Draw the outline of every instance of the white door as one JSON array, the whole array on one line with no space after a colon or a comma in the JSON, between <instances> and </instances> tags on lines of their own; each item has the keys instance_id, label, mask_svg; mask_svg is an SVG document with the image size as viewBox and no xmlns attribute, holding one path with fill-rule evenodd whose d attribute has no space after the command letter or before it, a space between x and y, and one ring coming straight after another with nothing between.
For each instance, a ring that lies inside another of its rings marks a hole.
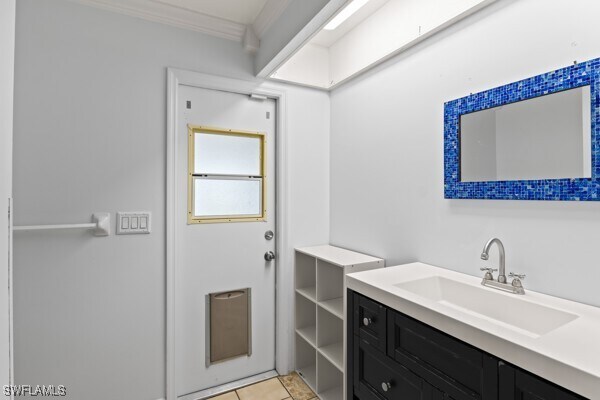
<instances>
[{"instance_id":1,"label":"white door","mask_svg":"<svg viewBox=\"0 0 600 400\"><path fill-rule=\"evenodd\" d=\"M176 206L175 325L175 363L177 396L182 396L275 369L275 261L267 261L264 254L275 251L275 239L267 240L265 232L275 231L275 149L276 105L273 99L257 100L245 95L180 85L177 110L177 161L176 170L178 197ZM249 330L250 334L249 353L213 363L208 349L207 296L211 293L229 292L250 288Z\"/></svg>"},{"instance_id":2,"label":"white door","mask_svg":"<svg viewBox=\"0 0 600 400\"><path fill-rule=\"evenodd\" d=\"M12 334L11 321L12 306L11 295L11 245L8 213L12 187L12 151L13 117L14 57L15 9L15 0L0 1L0 156L0 386L12 384L11 339Z\"/></svg>"}]
</instances>

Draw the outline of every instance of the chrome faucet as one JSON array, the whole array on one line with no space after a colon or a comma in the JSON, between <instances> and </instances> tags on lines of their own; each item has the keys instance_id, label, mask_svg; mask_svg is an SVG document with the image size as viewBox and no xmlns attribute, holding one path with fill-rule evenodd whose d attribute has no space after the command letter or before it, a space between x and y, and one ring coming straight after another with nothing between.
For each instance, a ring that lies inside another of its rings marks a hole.
<instances>
[{"instance_id":1,"label":"chrome faucet","mask_svg":"<svg viewBox=\"0 0 600 400\"><path fill-rule=\"evenodd\" d=\"M496 243L499 250L499 273L497 281L500 283L505 283L507 282L505 270L505 251L503 243L497 238L492 238L486 243L484 247L481 255L481 259L487 261L489 258L489 251L492 244Z\"/></svg>"},{"instance_id":2,"label":"chrome faucet","mask_svg":"<svg viewBox=\"0 0 600 400\"><path fill-rule=\"evenodd\" d=\"M505 267L505 250L502 242L497 238L492 238L485 245L481 254L481 260L488 260L490 247L495 243L499 250L499 273L497 281L494 279L493 274L497 270L490 267L485 267L481 268L481 271L486 271L485 275L482 281L482 285L491 287L517 294L525 294L525 292L521 282L525 277L525 275L519 274L515 274L511 272L509 276L512 278L512 283L508 285L507 281Z\"/></svg>"}]
</instances>

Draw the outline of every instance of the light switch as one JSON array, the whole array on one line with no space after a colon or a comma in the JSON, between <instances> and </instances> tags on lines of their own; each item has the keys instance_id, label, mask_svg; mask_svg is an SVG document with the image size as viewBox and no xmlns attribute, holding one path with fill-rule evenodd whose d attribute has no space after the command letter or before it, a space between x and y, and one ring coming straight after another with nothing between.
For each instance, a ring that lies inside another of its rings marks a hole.
<instances>
[{"instance_id":1,"label":"light switch","mask_svg":"<svg viewBox=\"0 0 600 400\"><path fill-rule=\"evenodd\" d=\"M149 234L151 225L151 212L117 212L117 235L142 234Z\"/></svg>"}]
</instances>

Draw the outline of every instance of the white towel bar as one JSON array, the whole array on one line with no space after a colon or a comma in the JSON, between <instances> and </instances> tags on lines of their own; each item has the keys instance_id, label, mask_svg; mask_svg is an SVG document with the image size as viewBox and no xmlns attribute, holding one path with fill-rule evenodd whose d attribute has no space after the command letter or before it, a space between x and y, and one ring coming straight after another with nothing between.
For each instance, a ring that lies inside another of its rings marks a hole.
<instances>
[{"instance_id":1,"label":"white towel bar","mask_svg":"<svg viewBox=\"0 0 600 400\"><path fill-rule=\"evenodd\" d=\"M108 236L110 232L110 213L95 213L92 217L92 223L74 224L41 225L21 226L14 226L13 231L24 231L47 230L77 229L92 229L95 236Z\"/></svg>"}]
</instances>

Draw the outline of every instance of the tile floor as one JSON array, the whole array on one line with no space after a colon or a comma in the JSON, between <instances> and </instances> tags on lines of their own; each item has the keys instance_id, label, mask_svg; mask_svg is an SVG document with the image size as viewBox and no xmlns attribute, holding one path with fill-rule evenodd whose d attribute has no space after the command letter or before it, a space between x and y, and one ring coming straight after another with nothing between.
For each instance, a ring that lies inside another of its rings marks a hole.
<instances>
[{"instance_id":1,"label":"tile floor","mask_svg":"<svg viewBox=\"0 0 600 400\"><path fill-rule=\"evenodd\" d=\"M288 375L277 377L248 386L212 398L209 400L319 400L316 396L295 372Z\"/></svg>"}]
</instances>

